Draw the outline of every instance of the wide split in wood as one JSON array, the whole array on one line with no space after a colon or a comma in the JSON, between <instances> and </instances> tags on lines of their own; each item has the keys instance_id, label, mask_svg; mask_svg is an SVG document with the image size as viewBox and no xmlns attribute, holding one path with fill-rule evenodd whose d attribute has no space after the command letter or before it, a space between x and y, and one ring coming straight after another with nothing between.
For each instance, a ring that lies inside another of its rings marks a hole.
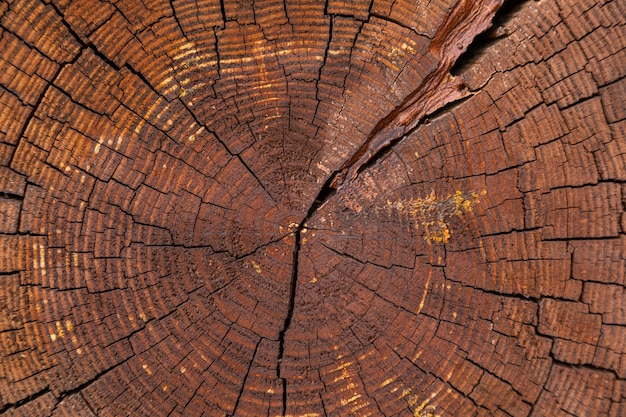
<instances>
[{"instance_id":1,"label":"wide split in wood","mask_svg":"<svg viewBox=\"0 0 626 417\"><path fill-rule=\"evenodd\" d=\"M624 416L626 407L626 4L616 0L277 1L183 0L161 1L12 0L0 3L0 414L10 416L420 416Z\"/></svg>"}]
</instances>

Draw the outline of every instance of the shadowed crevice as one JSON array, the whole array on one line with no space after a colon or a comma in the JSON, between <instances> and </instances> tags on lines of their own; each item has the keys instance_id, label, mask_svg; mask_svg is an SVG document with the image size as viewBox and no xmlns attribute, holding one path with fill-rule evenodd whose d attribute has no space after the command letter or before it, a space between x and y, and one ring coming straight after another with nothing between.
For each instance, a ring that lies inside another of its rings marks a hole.
<instances>
[{"instance_id":1,"label":"shadowed crevice","mask_svg":"<svg viewBox=\"0 0 626 417\"><path fill-rule=\"evenodd\" d=\"M474 41L475 37L490 27L493 17L501 5L501 0L489 4L474 4L460 1L433 38L428 51L438 57L440 64L423 78L419 86L408 94L403 101L377 123L366 139L356 151L342 166L331 183L340 189L345 183L353 182L365 166L370 166L375 163L391 148L422 123L423 118L449 104L465 98L471 94L464 81L451 75L450 70L464 50Z\"/></svg>"},{"instance_id":2,"label":"shadowed crevice","mask_svg":"<svg viewBox=\"0 0 626 417\"><path fill-rule=\"evenodd\" d=\"M174 0L159 6L133 0L87 6L35 0L0 6L0 26L5 26L1 112L7 122L0 132L0 163L7 168L0 204L0 309L7 313L0 320L0 364L8 374L0 384L0 415L228 415L232 416L345 415L531 415L557 409L583 414L601 410L622 415L615 391L623 380L620 313L625 197L620 122L624 121L624 76L619 71L620 36L625 8L618 2L503 0L410 2L405 5L341 1L309 3L217 1L205 6ZM460 208L471 189L485 196L468 221L443 217L456 189ZM571 381L576 381L585 395L571 397ZM458 238L446 245L449 232L458 226Z\"/></svg>"},{"instance_id":3,"label":"shadowed crevice","mask_svg":"<svg viewBox=\"0 0 626 417\"><path fill-rule=\"evenodd\" d=\"M242 383L241 388L234 406L232 413L228 414L229 417L235 415L246 386L246 384L250 371L252 367L260 345L262 338L256 344L253 354L250 361L250 365L249 365L243 380Z\"/></svg>"},{"instance_id":4,"label":"shadowed crevice","mask_svg":"<svg viewBox=\"0 0 626 417\"><path fill-rule=\"evenodd\" d=\"M4 192L0 192L0 198L8 200L15 200L22 201L24 200L24 196L22 195L12 193Z\"/></svg>"},{"instance_id":5,"label":"shadowed crevice","mask_svg":"<svg viewBox=\"0 0 626 417\"><path fill-rule=\"evenodd\" d=\"M0 408L0 414L9 414L13 410L15 410L22 406L35 401L40 398L47 394L52 393L51 388L47 387L26 397L16 402L12 403L8 403L1 407ZM62 400L58 400L59 403Z\"/></svg>"},{"instance_id":6,"label":"shadowed crevice","mask_svg":"<svg viewBox=\"0 0 626 417\"><path fill-rule=\"evenodd\" d=\"M475 37L464 53L460 55L450 70L450 73L454 76L460 75L478 62L491 48L496 43L501 39L507 36L509 32L504 28L528 3L536 0L507 0L503 4L493 17L491 28Z\"/></svg>"},{"instance_id":7,"label":"shadowed crevice","mask_svg":"<svg viewBox=\"0 0 626 417\"><path fill-rule=\"evenodd\" d=\"M287 380L282 374L282 361L284 357L285 336L290 327L293 316L298 278L298 266L299 254L301 246L301 234L308 220L316 213L318 209L336 193L336 189L332 185L337 176L336 171L326 182L313 202L306 215L299 225L294 233L294 246L291 278L287 316L286 316L283 327L279 334L279 350L277 372L277 378L281 379L283 386L283 416L286 416L287 400Z\"/></svg>"},{"instance_id":8,"label":"shadowed crevice","mask_svg":"<svg viewBox=\"0 0 626 417\"><path fill-rule=\"evenodd\" d=\"M301 234L305 224L327 200L331 198L343 185L352 181L365 169L375 164L405 137L419 127L424 117L450 105L466 98L469 94L463 85L445 77L452 63L449 59L443 59L441 66L425 77L420 86L406 97L404 101L389 114L379 121L367 139L351 158L346 161L340 169L332 173L326 181L294 234L294 243L293 262L287 315L282 329L279 334L279 348L277 376L283 382L283 416L287 413L287 381L282 372L282 363L284 356L285 336L290 327L293 316L298 278L298 263L301 244ZM450 40L465 35L462 28L457 27L458 16L465 17L471 12L460 6L450 18L449 27L444 33L439 33L432 45L438 53L447 54L439 48L447 47ZM484 23L478 18L477 28L472 27L472 31L482 31L481 27ZM443 91L442 95L433 94L440 86ZM452 59L455 52L451 52Z\"/></svg>"}]
</instances>

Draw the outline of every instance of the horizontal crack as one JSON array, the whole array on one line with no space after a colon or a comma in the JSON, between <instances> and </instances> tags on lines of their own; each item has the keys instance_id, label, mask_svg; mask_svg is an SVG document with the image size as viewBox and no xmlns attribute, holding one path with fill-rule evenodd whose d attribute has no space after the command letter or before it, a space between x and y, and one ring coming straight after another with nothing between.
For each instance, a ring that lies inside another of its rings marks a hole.
<instances>
[{"instance_id":1,"label":"horizontal crack","mask_svg":"<svg viewBox=\"0 0 626 417\"><path fill-rule=\"evenodd\" d=\"M0 192L0 198L11 200L16 200L21 201L25 198L23 197L25 196L21 195L8 192Z\"/></svg>"},{"instance_id":2,"label":"horizontal crack","mask_svg":"<svg viewBox=\"0 0 626 417\"><path fill-rule=\"evenodd\" d=\"M50 388L47 387L26 397L18 401L12 403L8 403L3 406L0 406L0 414L8 413L12 410L14 410L28 403L33 402L47 394L51 392Z\"/></svg>"}]
</instances>

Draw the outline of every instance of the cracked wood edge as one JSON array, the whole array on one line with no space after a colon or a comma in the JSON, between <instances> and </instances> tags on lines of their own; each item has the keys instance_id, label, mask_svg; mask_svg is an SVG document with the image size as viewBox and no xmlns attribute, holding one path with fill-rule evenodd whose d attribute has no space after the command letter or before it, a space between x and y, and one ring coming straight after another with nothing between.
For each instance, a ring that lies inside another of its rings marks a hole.
<instances>
[{"instance_id":1,"label":"cracked wood edge","mask_svg":"<svg viewBox=\"0 0 626 417\"><path fill-rule=\"evenodd\" d=\"M447 9L425 8L417 15L403 4L329 2L305 9L278 3L252 10L221 1L200 9L187 2L157 3L149 10L134 2L66 4L17 1L0 5L3 53L0 201L2 303L0 409L6 415L106 415L110 412L157 415L526 415L624 414L624 229L624 9L618 2L505 2L487 49L471 52L456 79L446 75L471 38L486 28L496 4L482 8L482 24L467 16L464 0ZM410 213L390 212L387 202L424 200L435 188L438 196L453 195L456 190L487 190L472 212L452 219L449 245L428 245ZM474 30L457 51L445 35L468 22ZM410 50L437 57L422 68L410 59ZM370 74L385 88L368 90L357 77ZM401 133L376 136L377 126L401 126ZM460 99L457 85L465 85L472 94ZM247 42L255 43L251 54L236 49ZM342 173L350 182L333 182L333 172ZM288 118L287 131L275 126ZM426 89L432 99L417 100ZM438 74L430 88L427 74Z\"/></svg>"}]
</instances>

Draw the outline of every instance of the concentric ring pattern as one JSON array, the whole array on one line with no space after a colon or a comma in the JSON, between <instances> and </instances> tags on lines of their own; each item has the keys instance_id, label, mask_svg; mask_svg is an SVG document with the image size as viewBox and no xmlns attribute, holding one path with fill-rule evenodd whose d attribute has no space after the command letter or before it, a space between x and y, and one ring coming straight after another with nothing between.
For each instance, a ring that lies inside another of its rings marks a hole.
<instances>
[{"instance_id":1,"label":"concentric ring pattern","mask_svg":"<svg viewBox=\"0 0 626 417\"><path fill-rule=\"evenodd\" d=\"M95 0L8 0L0 5L0 415L26 416L626 416L626 36L626 5L621 1L383 0L337 1Z\"/></svg>"}]
</instances>

